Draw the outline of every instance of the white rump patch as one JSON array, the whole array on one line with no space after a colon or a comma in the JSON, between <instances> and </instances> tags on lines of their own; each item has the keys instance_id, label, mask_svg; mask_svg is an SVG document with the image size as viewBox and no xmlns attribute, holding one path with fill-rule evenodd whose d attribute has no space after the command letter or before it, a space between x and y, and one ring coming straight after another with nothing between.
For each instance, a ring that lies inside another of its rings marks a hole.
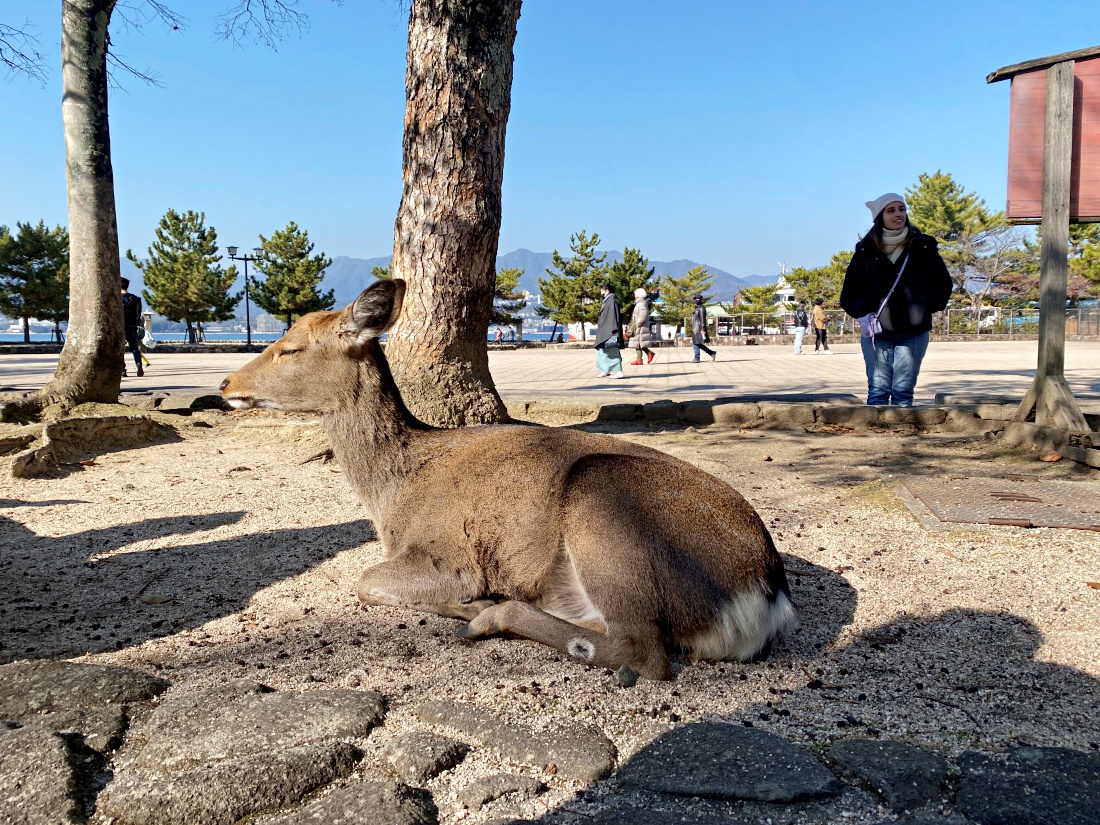
<instances>
[{"instance_id":1,"label":"white rump patch","mask_svg":"<svg viewBox=\"0 0 1100 825\"><path fill-rule=\"evenodd\" d=\"M762 592L753 590L736 596L721 609L714 625L711 630L698 636L690 642L689 651L692 658L717 660L730 659L746 661L757 655L769 641L780 636L797 626L797 619L794 608L786 594L780 592L771 604Z\"/></svg>"},{"instance_id":2,"label":"white rump patch","mask_svg":"<svg viewBox=\"0 0 1100 825\"><path fill-rule=\"evenodd\" d=\"M590 661L594 658L596 651L595 645L590 641L580 637L570 639L566 646L568 654L574 657L586 661Z\"/></svg>"}]
</instances>

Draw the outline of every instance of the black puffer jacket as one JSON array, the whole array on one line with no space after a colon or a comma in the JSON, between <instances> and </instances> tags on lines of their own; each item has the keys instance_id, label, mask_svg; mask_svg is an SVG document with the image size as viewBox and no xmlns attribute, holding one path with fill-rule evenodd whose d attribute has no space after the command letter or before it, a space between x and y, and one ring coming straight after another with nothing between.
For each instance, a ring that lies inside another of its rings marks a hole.
<instances>
[{"instance_id":1,"label":"black puffer jacket","mask_svg":"<svg viewBox=\"0 0 1100 825\"><path fill-rule=\"evenodd\" d=\"M915 334L931 330L933 314L945 308L952 292L952 281L938 250L936 240L910 226L909 242L896 263L892 263L868 233L856 246L855 252L847 270L840 298L841 307L851 316L856 318L877 311L897 276L902 263L908 255L909 260L899 283L879 317L884 333Z\"/></svg>"}]
</instances>

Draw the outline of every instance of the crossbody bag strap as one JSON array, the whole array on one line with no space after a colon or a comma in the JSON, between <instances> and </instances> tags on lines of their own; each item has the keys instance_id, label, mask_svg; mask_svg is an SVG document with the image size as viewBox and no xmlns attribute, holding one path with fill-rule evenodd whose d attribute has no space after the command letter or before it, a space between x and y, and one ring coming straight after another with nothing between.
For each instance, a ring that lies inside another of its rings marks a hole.
<instances>
[{"instance_id":1,"label":"crossbody bag strap","mask_svg":"<svg viewBox=\"0 0 1100 825\"><path fill-rule=\"evenodd\" d=\"M895 281L881 303L876 315L881 314L885 306L892 294L895 290L905 269L909 259L909 252L907 251Z\"/></svg>"}]
</instances>

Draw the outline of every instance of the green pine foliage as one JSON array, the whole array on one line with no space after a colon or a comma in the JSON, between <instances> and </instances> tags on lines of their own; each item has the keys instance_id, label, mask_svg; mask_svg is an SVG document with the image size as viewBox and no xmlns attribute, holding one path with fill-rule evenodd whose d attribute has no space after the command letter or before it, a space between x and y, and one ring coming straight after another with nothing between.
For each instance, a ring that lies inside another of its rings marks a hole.
<instances>
[{"instance_id":1,"label":"green pine foliage","mask_svg":"<svg viewBox=\"0 0 1100 825\"><path fill-rule=\"evenodd\" d=\"M283 318L288 328L296 318L310 312L332 309L335 303L334 291L322 292L318 289L323 279L324 271L333 261L322 253L310 257L315 245L309 241L308 232L299 228L292 220L285 229L276 231L270 239L260 236L262 254L254 266L264 278L253 280L250 290L251 299L266 312Z\"/></svg>"},{"instance_id":2,"label":"green pine foliage","mask_svg":"<svg viewBox=\"0 0 1100 825\"><path fill-rule=\"evenodd\" d=\"M778 284L767 284L759 286L743 288L740 292L740 302L736 308L736 312L749 314L774 313L778 308L775 299L778 289Z\"/></svg>"},{"instance_id":3,"label":"green pine foliage","mask_svg":"<svg viewBox=\"0 0 1100 825\"><path fill-rule=\"evenodd\" d=\"M956 290L974 298L976 284L978 305L993 283L982 276L984 267L978 261L990 251L986 247L1003 247L1006 233L1011 232L1003 212L991 212L976 193L969 192L949 175L937 171L934 175L920 174L916 185L905 190L909 216L916 228L939 239L941 255L952 277Z\"/></svg>"},{"instance_id":4,"label":"green pine foliage","mask_svg":"<svg viewBox=\"0 0 1100 825\"><path fill-rule=\"evenodd\" d=\"M371 275L377 280L388 280L393 279L392 268L388 266L385 267L375 266L371 268Z\"/></svg>"},{"instance_id":5,"label":"green pine foliage","mask_svg":"<svg viewBox=\"0 0 1100 825\"><path fill-rule=\"evenodd\" d=\"M1077 306L1081 299L1100 296L1100 224L1070 224L1069 231L1067 285L1068 306ZM1041 227L1036 229L1034 238L1025 238L1017 249L1012 249L1010 258L996 282L996 294L1001 304L1018 308L1040 300L1040 263L1042 236Z\"/></svg>"},{"instance_id":6,"label":"green pine foliage","mask_svg":"<svg viewBox=\"0 0 1100 825\"><path fill-rule=\"evenodd\" d=\"M49 230L41 220L37 225L17 223L15 236L5 226L0 226L0 313L23 322L24 341L29 342L29 319L54 322L60 340L60 323L68 319L69 279L69 234L61 225Z\"/></svg>"},{"instance_id":7,"label":"green pine foliage","mask_svg":"<svg viewBox=\"0 0 1100 825\"><path fill-rule=\"evenodd\" d=\"M839 308L839 298L847 268L853 256L853 250L841 250L833 255L828 265L810 269L796 266L785 278L795 291L795 302L803 302L809 307L818 297L824 298L824 307L828 309Z\"/></svg>"},{"instance_id":8,"label":"green pine foliage","mask_svg":"<svg viewBox=\"0 0 1100 825\"><path fill-rule=\"evenodd\" d=\"M656 285L654 277L654 268L650 267L648 259L639 250L626 247L624 251L622 260L611 264L606 269L606 280L611 286L620 307L632 307L635 301L634 292L639 286L649 291Z\"/></svg>"},{"instance_id":9,"label":"green pine foliage","mask_svg":"<svg viewBox=\"0 0 1100 825\"><path fill-rule=\"evenodd\" d=\"M36 225L18 223L14 236L6 227L0 226L0 312L10 318L23 320L24 341L29 341L29 319L53 321L58 331L68 315L69 269L69 238L67 230L59 226L51 230L41 221Z\"/></svg>"},{"instance_id":10,"label":"green pine foliage","mask_svg":"<svg viewBox=\"0 0 1100 825\"><path fill-rule=\"evenodd\" d=\"M189 341L194 343L196 339L195 325L231 319L243 295L230 293L236 279L236 269L233 265L224 270L220 265L216 229L205 225L205 214L189 210L182 214L170 208L161 220L155 232L155 240L143 262L129 249L125 255L143 274L145 289L141 292L150 309L172 321L185 323Z\"/></svg>"},{"instance_id":11,"label":"green pine foliage","mask_svg":"<svg viewBox=\"0 0 1100 825\"><path fill-rule=\"evenodd\" d=\"M1075 224L1070 226L1070 251L1069 274L1080 278L1085 282L1087 294L1091 296L1100 296L1100 224Z\"/></svg>"},{"instance_id":12,"label":"green pine foliage","mask_svg":"<svg viewBox=\"0 0 1100 825\"><path fill-rule=\"evenodd\" d=\"M681 278L675 278L667 274L663 275L659 280L662 304L656 305L654 315L663 324L673 326L678 330L682 326L689 327L694 307L693 297L702 293L704 305L713 303L713 295L708 295L706 291L713 287L714 280L704 265L690 268Z\"/></svg>"},{"instance_id":13,"label":"green pine foliage","mask_svg":"<svg viewBox=\"0 0 1100 825\"><path fill-rule=\"evenodd\" d=\"M490 321L490 325L515 325L519 320L517 313L527 306L526 293L518 291L519 280L526 270L518 268L507 268L499 270L496 274L493 309Z\"/></svg>"},{"instance_id":14,"label":"green pine foliage","mask_svg":"<svg viewBox=\"0 0 1100 825\"><path fill-rule=\"evenodd\" d=\"M555 249L552 257L553 269L546 269L549 279L539 279L543 305L536 309L537 314L563 324L582 322L594 323L597 319L601 302L598 288L606 279L606 253L597 253L596 249L600 242L599 236L595 232L590 238L583 229L577 234L570 236L571 258L565 259Z\"/></svg>"}]
</instances>

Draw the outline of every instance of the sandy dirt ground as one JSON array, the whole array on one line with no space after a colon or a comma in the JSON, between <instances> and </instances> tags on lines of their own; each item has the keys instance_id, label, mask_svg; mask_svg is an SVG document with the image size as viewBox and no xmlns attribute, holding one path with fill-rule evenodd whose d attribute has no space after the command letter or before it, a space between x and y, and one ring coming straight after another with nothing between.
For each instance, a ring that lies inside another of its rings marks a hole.
<instances>
[{"instance_id":1,"label":"sandy dirt ground","mask_svg":"<svg viewBox=\"0 0 1100 825\"><path fill-rule=\"evenodd\" d=\"M624 761L674 723L703 719L747 721L818 751L843 738L880 737L918 744L946 755L1025 743L1100 749L1100 588L1100 534L1078 530L931 524L914 516L893 489L899 473L986 479L1014 473L1079 482L1095 492L1100 475L1068 461L1050 464L987 439L953 435L822 433L583 425L684 458L736 487L757 507L783 555L802 626L759 663L677 663L673 681L618 688L612 675L525 640L459 640L455 621L394 608L360 608L355 595L357 577L382 554L338 464L304 460L326 446L316 424L277 414L204 412L189 420L177 439L64 465L53 478L0 480L0 661L47 657L134 667L167 677L179 691L247 677L281 690L347 687L381 691L392 703L387 723L361 744L368 754L359 773L378 773L381 746L398 734L419 727L410 710L421 700L443 698L475 704L540 730L568 720L596 724L615 742ZM476 815L457 808L455 792L477 777L504 769L535 775L551 788L523 806L521 814L534 818L570 797L578 788L539 768L505 765L482 748L433 786L443 822L483 822L495 816L492 805Z\"/></svg>"}]
</instances>

